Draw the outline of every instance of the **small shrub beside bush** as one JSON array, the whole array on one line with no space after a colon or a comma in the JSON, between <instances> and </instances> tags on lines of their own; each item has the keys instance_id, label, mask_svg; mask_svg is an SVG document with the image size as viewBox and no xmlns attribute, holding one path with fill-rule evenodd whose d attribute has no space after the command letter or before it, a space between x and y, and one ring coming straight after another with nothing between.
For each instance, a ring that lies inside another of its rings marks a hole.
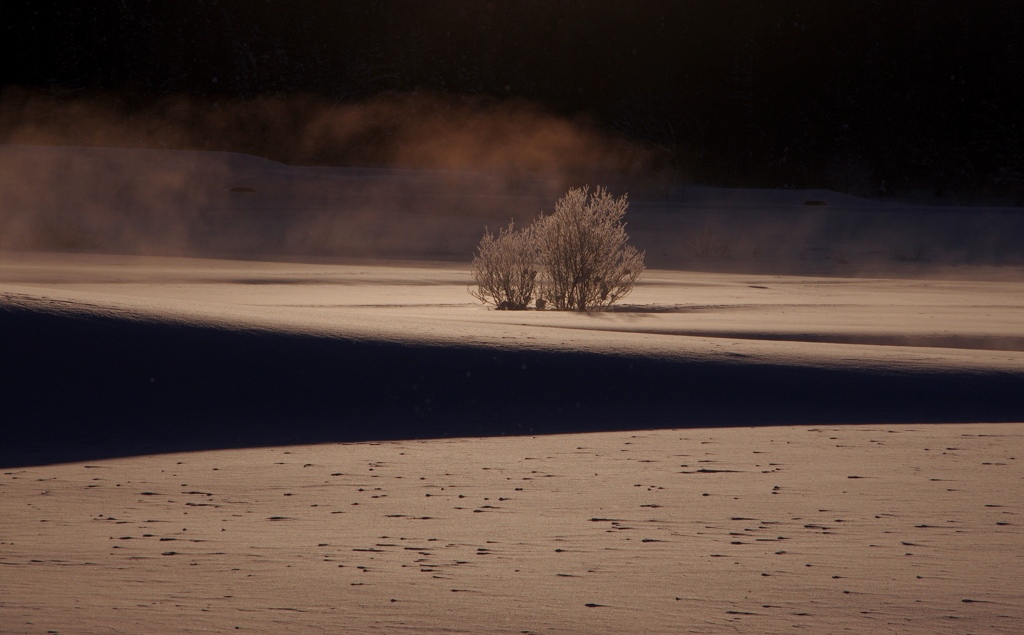
<instances>
[{"instance_id":1,"label":"small shrub beside bush","mask_svg":"<svg viewBox=\"0 0 1024 635\"><path fill-rule=\"evenodd\" d=\"M471 290L472 295L484 303L490 303L503 310L521 310L526 308L533 299L537 285L537 248L534 228L531 226L521 230L516 230L511 222L508 227L500 230L497 238L487 231L478 247L472 265L472 273L478 289Z\"/></svg>"}]
</instances>

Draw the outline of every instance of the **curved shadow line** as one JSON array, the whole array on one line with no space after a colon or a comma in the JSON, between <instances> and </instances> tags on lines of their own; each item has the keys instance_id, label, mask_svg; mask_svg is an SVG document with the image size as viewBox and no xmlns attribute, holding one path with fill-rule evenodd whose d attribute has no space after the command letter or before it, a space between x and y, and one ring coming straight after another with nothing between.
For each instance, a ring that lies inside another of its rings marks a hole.
<instances>
[{"instance_id":1,"label":"curved shadow line","mask_svg":"<svg viewBox=\"0 0 1024 635\"><path fill-rule=\"evenodd\" d=\"M690 361L632 354L525 350L353 340L277 331L246 331L101 314L71 314L0 304L0 467L147 453L263 445L472 436L523 435L684 427L892 422L1024 421L1024 372L968 371L918 371L785 365L738 360Z\"/></svg>"}]
</instances>

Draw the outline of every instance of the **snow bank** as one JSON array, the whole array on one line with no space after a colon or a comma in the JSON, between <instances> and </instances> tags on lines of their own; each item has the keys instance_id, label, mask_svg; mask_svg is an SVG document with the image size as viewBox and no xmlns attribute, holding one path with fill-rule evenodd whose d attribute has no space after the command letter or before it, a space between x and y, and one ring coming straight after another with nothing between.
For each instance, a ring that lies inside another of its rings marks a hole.
<instances>
[{"instance_id":1,"label":"snow bank","mask_svg":"<svg viewBox=\"0 0 1024 635\"><path fill-rule=\"evenodd\" d=\"M913 283L917 290L897 281L836 281L652 272L620 311L602 314L490 311L474 303L465 290L466 272L448 267L333 266L113 257L20 255L6 258L0 292L4 424L0 436L5 463L113 452L355 440L535 434L670 427L907 422L1020 421L1024 416L1024 334L1012 319L1018 309L1007 298L1020 283ZM42 452L34 460L18 452L29 446Z\"/></svg>"}]
</instances>

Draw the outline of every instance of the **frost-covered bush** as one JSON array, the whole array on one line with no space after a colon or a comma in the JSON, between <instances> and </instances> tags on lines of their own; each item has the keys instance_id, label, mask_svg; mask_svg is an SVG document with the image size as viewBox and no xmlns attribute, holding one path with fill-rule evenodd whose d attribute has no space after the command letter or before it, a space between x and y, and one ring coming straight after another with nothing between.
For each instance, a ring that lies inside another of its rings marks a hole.
<instances>
[{"instance_id":1,"label":"frost-covered bush","mask_svg":"<svg viewBox=\"0 0 1024 635\"><path fill-rule=\"evenodd\" d=\"M488 232L479 245L472 272L478 288L470 292L483 302L505 309L525 309L534 298L538 309L548 306L555 309L584 311L609 306L629 293L644 269L643 254L628 244L623 217L628 207L626 197L615 198L599 186L592 195L587 188L572 189L557 202L553 214L542 217L531 226L517 232L511 224L496 237Z\"/></svg>"},{"instance_id":2,"label":"frost-covered bush","mask_svg":"<svg viewBox=\"0 0 1024 635\"><path fill-rule=\"evenodd\" d=\"M533 299L537 283L537 244L533 225L517 231L511 222L508 227L500 230L497 238L488 231L479 245L472 264L472 275L478 286L470 292L482 302L494 304L498 309L519 310L525 309Z\"/></svg>"},{"instance_id":3,"label":"frost-covered bush","mask_svg":"<svg viewBox=\"0 0 1024 635\"><path fill-rule=\"evenodd\" d=\"M541 294L555 309L583 311L608 306L630 293L644 268L644 255L628 243L623 217L628 207L626 196L616 198L599 186L592 194L585 188L572 189L556 203L554 214L538 219L536 231L542 273Z\"/></svg>"}]
</instances>

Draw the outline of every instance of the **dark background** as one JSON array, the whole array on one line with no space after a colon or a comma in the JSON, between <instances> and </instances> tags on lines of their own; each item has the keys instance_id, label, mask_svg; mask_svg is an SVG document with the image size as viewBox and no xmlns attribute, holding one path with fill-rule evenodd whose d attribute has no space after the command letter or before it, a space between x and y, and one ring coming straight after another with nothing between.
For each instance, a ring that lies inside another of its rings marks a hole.
<instances>
[{"instance_id":1,"label":"dark background","mask_svg":"<svg viewBox=\"0 0 1024 635\"><path fill-rule=\"evenodd\" d=\"M61 103L113 96L126 117L170 96L187 96L206 104L252 100L271 95L305 95L331 103L357 103L385 95L414 93L481 102L525 101L557 116L583 120L599 129L643 144L656 153L662 166L688 180L714 184L783 187L823 186L864 195L892 195L918 188L938 196L1022 202L1024 198L1024 8L1018 0L828 0L651 0L635 2L571 0L360 2L241 0L55 2L51 0L4 0L3 40L8 44L2 79L5 110L27 93ZM274 146L245 148L274 159Z\"/></svg>"}]
</instances>

